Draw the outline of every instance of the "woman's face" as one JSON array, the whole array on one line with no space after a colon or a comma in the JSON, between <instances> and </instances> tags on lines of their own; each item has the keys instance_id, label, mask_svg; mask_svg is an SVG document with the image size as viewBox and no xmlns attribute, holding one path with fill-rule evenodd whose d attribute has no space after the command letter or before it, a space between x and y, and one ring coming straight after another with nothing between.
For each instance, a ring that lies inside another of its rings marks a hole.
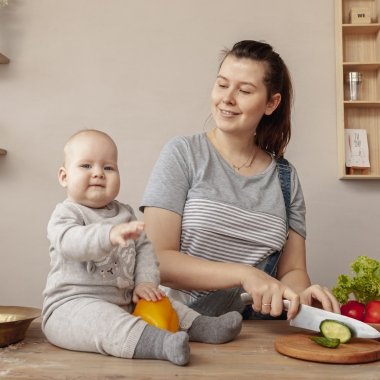
<instances>
[{"instance_id":1,"label":"woman's face","mask_svg":"<svg viewBox=\"0 0 380 380\"><path fill-rule=\"evenodd\" d=\"M211 94L212 112L217 127L226 132L230 132L238 134L250 134L254 133L259 122L264 114L269 115L275 110L281 99L280 94L276 94L268 100L268 95L266 87L264 83L265 69L265 64L263 63L244 58L239 59L233 56L227 56L222 64L217 77Z\"/></svg>"}]
</instances>

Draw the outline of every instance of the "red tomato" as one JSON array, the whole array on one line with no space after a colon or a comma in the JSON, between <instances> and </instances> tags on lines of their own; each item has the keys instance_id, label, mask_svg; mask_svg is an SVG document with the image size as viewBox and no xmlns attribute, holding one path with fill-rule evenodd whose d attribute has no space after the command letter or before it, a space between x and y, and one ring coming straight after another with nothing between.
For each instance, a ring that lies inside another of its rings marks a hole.
<instances>
[{"instance_id":1,"label":"red tomato","mask_svg":"<svg viewBox=\"0 0 380 380\"><path fill-rule=\"evenodd\" d=\"M369 323L380 323L380 301L374 300L369 302L368 302L366 306L366 310L365 315L364 322Z\"/></svg>"},{"instance_id":2,"label":"red tomato","mask_svg":"<svg viewBox=\"0 0 380 380\"><path fill-rule=\"evenodd\" d=\"M350 300L345 304L341 306L341 314L358 320L363 321L365 316L365 306L364 304L354 300Z\"/></svg>"}]
</instances>

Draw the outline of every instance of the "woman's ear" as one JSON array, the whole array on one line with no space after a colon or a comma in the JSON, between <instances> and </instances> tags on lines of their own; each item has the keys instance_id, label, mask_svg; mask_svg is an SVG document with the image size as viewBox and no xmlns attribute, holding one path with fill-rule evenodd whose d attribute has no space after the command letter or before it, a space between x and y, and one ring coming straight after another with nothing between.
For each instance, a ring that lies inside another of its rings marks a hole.
<instances>
[{"instance_id":1,"label":"woman's ear","mask_svg":"<svg viewBox=\"0 0 380 380\"><path fill-rule=\"evenodd\" d=\"M63 167L62 166L59 170L58 174L58 178L59 182L62 187L66 187L67 185L67 173L65 168Z\"/></svg>"},{"instance_id":2,"label":"woman's ear","mask_svg":"<svg viewBox=\"0 0 380 380\"><path fill-rule=\"evenodd\" d=\"M273 94L270 100L267 104L267 106L265 112L266 115L271 115L276 109L277 108L281 101L281 94L279 93Z\"/></svg>"}]
</instances>

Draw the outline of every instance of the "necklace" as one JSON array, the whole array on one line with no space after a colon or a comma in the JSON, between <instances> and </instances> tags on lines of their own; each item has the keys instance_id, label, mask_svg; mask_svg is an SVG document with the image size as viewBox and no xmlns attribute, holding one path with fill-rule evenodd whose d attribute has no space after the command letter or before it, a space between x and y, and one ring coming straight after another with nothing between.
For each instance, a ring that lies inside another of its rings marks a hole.
<instances>
[{"instance_id":1,"label":"necklace","mask_svg":"<svg viewBox=\"0 0 380 380\"><path fill-rule=\"evenodd\" d=\"M253 164L256 158L257 154L257 150L256 149L248 159L246 162L239 166L236 165L231 162L232 167L237 171L239 171L243 168L250 168Z\"/></svg>"},{"instance_id":2,"label":"necklace","mask_svg":"<svg viewBox=\"0 0 380 380\"><path fill-rule=\"evenodd\" d=\"M233 169L239 172L242 168L250 168L253 164L256 158L258 151L258 149L257 149L255 150L254 150L247 160L241 165L240 166L236 165L233 163L228 159L229 162ZM220 150L220 148L215 135L215 128L212 132L212 136L215 143L219 148ZM220 154L222 154L221 151Z\"/></svg>"}]
</instances>

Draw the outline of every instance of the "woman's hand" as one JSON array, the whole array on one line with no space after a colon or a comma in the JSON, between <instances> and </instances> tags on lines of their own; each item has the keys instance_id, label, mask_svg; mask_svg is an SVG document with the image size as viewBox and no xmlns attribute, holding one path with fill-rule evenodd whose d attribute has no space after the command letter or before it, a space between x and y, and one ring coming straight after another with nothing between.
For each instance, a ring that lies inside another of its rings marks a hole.
<instances>
[{"instance_id":1,"label":"woman's hand","mask_svg":"<svg viewBox=\"0 0 380 380\"><path fill-rule=\"evenodd\" d=\"M162 299L165 295L166 294L153 283L147 282L142 282L137 285L134 289L133 294L133 303L137 303L140 298L144 299L148 301L158 301Z\"/></svg>"},{"instance_id":2,"label":"woman's hand","mask_svg":"<svg viewBox=\"0 0 380 380\"><path fill-rule=\"evenodd\" d=\"M247 272L242 281L242 287L252 296L253 302L252 308L257 312L264 314L269 314L274 317L279 316L283 310L283 299L286 299L290 301L290 306L287 314L289 319L294 318L298 311L300 301L300 297L290 288L286 286L279 281L262 271L252 267L247 267Z\"/></svg>"},{"instance_id":3,"label":"woman's hand","mask_svg":"<svg viewBox=\"0 0 380 380\"><path fill-rule=\"evenodd\" d=\"M336 313L340 313L340 308L339 303L333 295L328 288L317 285L311 285L302 292L300 294L300 299L302 304L313 306L321 307L325 310L332 311Z\"/></svg>"},{"instance_id":4,"label":"woman's hand","mask_svg":"<svg viewBox=\"0 0 380 380\"><path fill-rule=\"evenodd\" d=\"M306 267L306 254L305 239L290 228L289 232L289 236L280 259L277 270L277 274L280 280L283 284L288 286L300 295L300 303L308 305L317 306L321 307L326 310L340 313L339 303L328 289L319 285L311 285L310 279Z\"/></svg>"}]
</instances>

